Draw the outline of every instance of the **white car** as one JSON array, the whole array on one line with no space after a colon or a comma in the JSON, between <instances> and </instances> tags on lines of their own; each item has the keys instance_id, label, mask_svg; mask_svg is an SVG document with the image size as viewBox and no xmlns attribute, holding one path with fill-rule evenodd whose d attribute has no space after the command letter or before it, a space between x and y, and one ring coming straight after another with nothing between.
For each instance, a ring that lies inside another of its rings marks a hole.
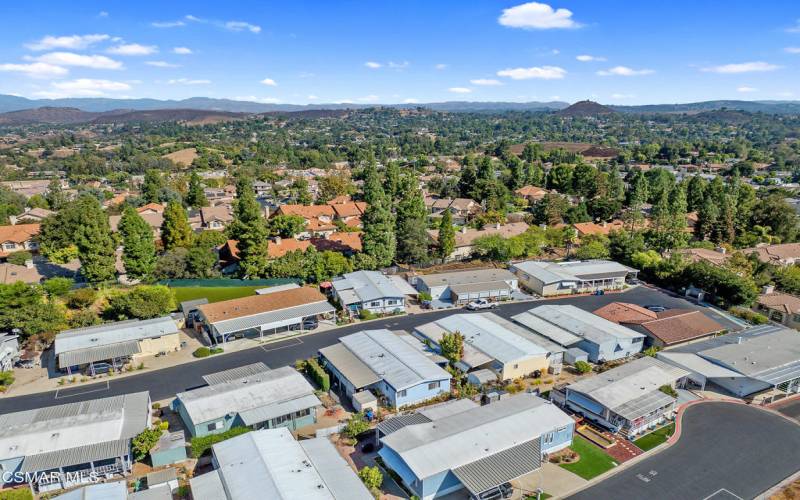
<instances>
[{"instance_id":1,"label":"white car","mask_svg":"<svg viewBox=\"0 0 800 500\"><path fill-rule=\"evenodd\" d=\"M498 308L498 304L495 302L491 302L485 299L478 299L471 302L466 305L466 309L471 310L475 310L494 309Z\"/></svg>"}]
</instances>

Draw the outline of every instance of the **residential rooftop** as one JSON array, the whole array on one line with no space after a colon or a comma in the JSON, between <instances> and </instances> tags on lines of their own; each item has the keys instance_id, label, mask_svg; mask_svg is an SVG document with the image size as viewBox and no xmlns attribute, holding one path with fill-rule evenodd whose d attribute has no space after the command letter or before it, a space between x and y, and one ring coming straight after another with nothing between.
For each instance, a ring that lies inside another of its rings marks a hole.
<instances>
[{"instance_id":1,"label":"residential rooftop","mask_svg":"<svg viewBox=\"0 0 800 500\"><path fill-rule=\"evenodd\" d=\"M493 269L481 269L449 272L418 276L417 279L423 282L426 286L430 287L451 285L468 285L504 281L514 281L518 278L506 269L491 268Z\"/></svg>"},{"instance_id":2,"label":"residential rooftop","mask_svg":"<svg viewBox=\"0 0 800 500\"><path fill-rule=\"evenodd\" d=\"M536 278L544 284L557 283L563 281L585 281L624 276L630 273L636 273L636 270L613 261L599 260L554 262L532 260L513 264L514 267Z\"/></svg>"},{"instance_id":3,"label":"residential rooftop","mask_svg":"<svg viewBox=\"0 0 800 500\"><path fill-rule=\"evenodd\" d=\"M532 308L525 313L514 316L513 319L538 333L563 346L574 344L584 339L599 344L612 340L642 338L644 335L583 310L573 305L554 305L548 304Z\"/></svg>"},{"instance_id":4,"label":"residential rooftop","mask_svg":"<svg viewBox=\"0 0 800 500\"><path fill-rule=\"evenodd\" d=\"M344 298L349 295L345 292L350 292L355 295L352 302L348 301L345 303L364 302L380 299L385 297L398 298L404 297L403 291L398 288L393 280L389 277L378 271L362 271L364 270L344 274L342 278L334 279L332 283L335 290Z\"/></svg>"}]
</instances>

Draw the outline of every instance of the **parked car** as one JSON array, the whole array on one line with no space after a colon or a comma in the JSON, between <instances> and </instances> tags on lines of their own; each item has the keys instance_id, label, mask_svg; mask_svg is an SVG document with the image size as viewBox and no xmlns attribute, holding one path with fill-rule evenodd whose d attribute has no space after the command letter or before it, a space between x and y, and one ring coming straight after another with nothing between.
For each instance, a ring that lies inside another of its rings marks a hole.
<instances>
[{"instance_id":1,"label":"parked car","mask_svg":"<svg viewBox=\"0 0 800 500\"><path fill-rule=\"evenodd\" d=\"M495 309L499 307L497 303L489 301L485 299L478 299L471 302L466 305L466 309L471 310Z\"/></svg>"},{"instance_id":2,"label":"parked car","mask_svg":"<svg viewBox=\"0 0 800 500\"><path fill-rule=\"evenodd\" d=\"M663 306L657 305L645 305L644 308L656 313L665 311L669 308Z\"/></svg>"},{"instance_id":3,"label":"parked car","mask_svg":"<svg viewBox=\"0 0 800 500\"><path fill-rule=\"evenodd\" d=\"M319 325L318 321L315 319L305 319L302 324L302 328L305 330L312 330L316 329Z\"/></svg>"},{"instance_id":4,"label":"parked car","mask_svg":"<svg viewBox=\"0 0 800 500\"><path fill-rule=\"evenodd\" d=\"M114 367L111 364L103 362L94 363L93 368L90 366L86 368L86 375L98 375L107 373L113 371Z\"/></svg>"}]
</instances>

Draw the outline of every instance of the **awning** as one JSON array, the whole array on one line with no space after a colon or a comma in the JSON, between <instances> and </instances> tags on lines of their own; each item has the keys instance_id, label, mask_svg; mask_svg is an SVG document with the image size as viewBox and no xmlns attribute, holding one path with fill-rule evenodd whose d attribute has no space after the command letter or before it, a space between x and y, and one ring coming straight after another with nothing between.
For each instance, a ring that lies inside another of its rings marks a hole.
<instances>
[{"instance_id":1,"label":"awning","mask_svg":"<svg viewBox=\"0 0 800 500\"><path fill-rule=\"evenodd\" d=\"M650 392L623 404L617 407L611 408L613 412L630 421L648 414L671 403L675 402L675 398L672 397L659 390L655 390Z\"/></svg>"},{"instance_id":2,"label":"awning","mask_svg":"<svg viewBox=\"0 0 800 500\"><path fill-rule=\"evenodd\" d=\"M90 462L122 457L129 454L130 448L130 439L125 439L93 444L69 449L54 451L25 457L21 465L20 472L25 473L30 473L83 464Z\"/></svg>"},{"instance_id":3,"label":"awning","mask_svg":"<svg viewBox=\"0 0 800 500\"><path fill-rule=\"evenodd\" d=\"M540 468L541 464L540 438L537 438L454 469L452 471L459 480L469 491L472 495L477 496L496 487Z\"/></svg>"},{"instance_id":4,"label":"awning","mask_svg":"<svg viewBox=\"0 0 800 500\"><path fill-rule=\"evenodd\" d=\"M328 301L320 301L318 302L277 310L242 317L219 321L212 324L219 334L225 335L255 328L270 329L300 323L305 318L335 312L335 308Z\"/></svg>"},{"instance_id":5,"label":"awning","mask_svg":"<svg viewBox=\"0 0 800 500\"><path fill-rule=\"evenodd\" d=\"M71 351L60 353L58 357L59 366L63 368L70 366L74 366L86 364L94 362L109 360L115 358L133 355L141 352L138 341L134 340L123 342Z\"/></svg>"},{"instance_id":6,"label":"awning","mask_svg":"<svg viewBox=\"0 0 800 500\"><path fill-rule=\"evenodd\" d=\"M250 426L284 415L290 415L296 412L322 405L322 403L313 393L296 399L251 409L239 412L239 415L245 425Z\"/></svg>"}]
</instances>

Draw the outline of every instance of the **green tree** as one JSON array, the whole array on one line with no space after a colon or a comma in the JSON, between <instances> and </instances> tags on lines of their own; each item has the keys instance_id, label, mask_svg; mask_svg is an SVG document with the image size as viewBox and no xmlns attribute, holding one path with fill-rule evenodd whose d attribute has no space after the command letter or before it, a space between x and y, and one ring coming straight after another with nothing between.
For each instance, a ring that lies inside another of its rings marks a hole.
<instances>
[{"instance_id":1,"label":"green tree","mask_svg":"<svg viewBox=\"0 0 800 500\"><path fill-rule=\"evenodd\" d=\"M147 428L132 439L132 447L136 461L140 461L147 457L152 449L153 449L158 442L163 432L157 427L155 428Z\"/></svg>"},{"instance_id":2,"label":"green tree","mask_svg":"<svg viewBox=\"0 0 800 500\"><path fill-rule=\"evenodd\" d=\"M547 176L547 188L555 190L563 194L569 193L571 191L573 182L573 170L571 166L566 164L560 164L551 168Z\"/></svg>"},{"instance_id":3,"label":"green tree","mask_svg":"<svg viewBox=\"0 0 800 500\"><path fill-rule=\"evenodd\" d=\"M262 275L266 266L268 255L267 241L269 233L261 211L261 206L256 200L251 181L246 177L241 177L237 184L237 198L235 204L234 219L229 228L229 236L238 241L237 246L239 254L239 264L241 277L256 277Z\"/></svg>"},{"instance_id":4,"label":"green tree","mask_svg":"<svg viewBox=\"0 0 800 500\"><path fill-rule=\"evenodd\" d=\"M705 197L706 180L698 175L690 177L687 187L687 210L690 212L699 211L703 205Z\"/></svg>"},{"instance_id":5,"label":"green tree","mask_svg":"<svg viewBox=\"0 0 800 500\"><path fill-rule=\"evenodd\" d=\"M67 203L67 197L62 188L60 180L54 179L50 181L45 197L51 210L56 211L61 210Z\"/></svg>"},{"instance_id":6,"label":"green tree","mask_svg":"<svg viewBox=\"0 0 800 500\"><path fill-rule=\"evenodd\" d=\"M108 297L108 307L103 313L111 319L149 319L166 315L175 310L176 305L174 295L171 289L162 285L140 285L126 292L117 292Z\"/></svg>"},{"instance_id":7,"label":"green tree","mask_svg":"<svg viewBox=\"0 0 800 500\"><path fill-rule=\"evenodd\" d=\"M61 297L67 294L72 288L75 282L72 278L62 277L54 277L44 281L41 287L45 290L49 297Z\"/></svg>"},{"instance_id":8,"label":"green tree","mask_svg":"<svg viewBox=\"0 0 800 500\"><path fill-rule=\"evenodd\" d=\"M8 263L21 266L26 264L27 261L32 261L33 257L32 253L28 251L21 251L13 252L7 256L7 261Z\"/></svg>"},{"instance_id":9,"label":"green tree","mask_svg":"<svg viewBox=\"0 0 800 500\"><path fill-rule=\"evenodd\" d=\"M125 209L119 223L119 230L123 239L123 253L122 258L127 274L135 279L141 279L151 274L154 269L156 260L156 249L152 229L136 210L130 206Z\"/></svg>"},{"instance_id":10,"label":"green tree","mask_svg":"<svg viewBox=\"0 0 800 500\"><path fill-rule=\"evenodd\" d=\"M448 359L451 365L460 361L463 357L463 351L464 337L459 331L448 333L444 333L440 339L439 344L442 356Z\"/></svg>"},{"instance_id":11,"label":"green tree","mask_svg":"<svg viewBox=\"0 0 800 500\"><path fill-rule=\"evenodd\" d=\"M409 176L403 180L400 200L397 206L396 217L397 258L401 261L407 263L418 263L428 261L427 211L422 193L419 188L415 177Z\"/></svg>"},{"instance_id":12,"label":"green tree","mask_svg":"<svg viewBox=\"0 0 800 500\"><path fill-rule=\"evenodd\" d=\"M186 197L185 202L188 206L198 209L209 205L200 177L195 170L190 175Z\"/></svg>"},{"instance_id":13,"label":"green tree","mask_svg":"<svg viewBox=\"0 0 800 500\"><path fill-rule=\"evenodd\" d=\"M66 319L63 307L54 301L46 300L40 288L28 285L20 281L13 284L0 284L0 327L4 330L20 329L24 339L32 335L53 335L66 327Z\"/></svg>"},{"instance_id":14,"label":"green tree","mask_svg":"<svg viewBox=\"0 0 800 500\"><path fill-rule=\"evenodd\" d=\"M370 490L376 490L383 484L383 475L377 466L365 466L359 470L358 475L366 487Z\"/></svg>"},{"instance_id":15,"label":"green tree","mask_svg":"<svg viewBox=\"0 0 800 500\"><path fill-rule=\"evenodd\" d=\"M297 234L303 232L305 228L305 220L303 217L296 215L273 215L267 222L269 232L269 236L279 236L283 238L293 238Z\"/></svg>"},{"instance_id":16,"label":"green tree","mask_svg":"<svg viewBox=\"0 0 800 500\"><path fill-rule=\"evenodd\" d=\"M610 256L609 243L608 237L601 235L588 235L581 238L580 246L576 249L574 254L576 258L580 260L601 259L606 259Z\"/></svg>"},{"instance_id":17,"label":"green tree","mask_svg":"<svg viewBox=\"0 0 800 500\"><path fill-rule=\"evenodd\" d=\"M171 250L180 247L187 248L192 245L193 237L193 233L188 221L186 211L179 202L173 201L168 203L164 211L161 229L161 237L165 250Z\"/></svg>"},{"instance_id":18,"label":"green tree","mask_svg":"<svg viewBox=\"0 0 800 500\"><path fill-rule=\"evenodd\" d=\"M439 225L438 240L438 245L439 257L443 260L447 259L452 254L455 249L455 229L452 222L452 217L449 207L443 214Z\"/></svg>"},{"instance_id":19,"label":"green tree","mask_svg":"<svg viewBox=\"0 0 800 500\"><path fill-rule=\"evenodd\" d=\"M148 203L156 203L160 201L161 190L165 187L160 171L154 169L150 169L145 172L144 179L141 190L143 199Z\"/></svg>"},{"instance_id":20,"label":"green tree","mask_svg":"<svg viewBox=\"0 0 800 500\"><path fill-rule=\"evenodd\" d=\"M391 203L384 193L377 172L374 168L368 170L364 185L365 193L365 199L368 205L362 220L363 227L362 242L363 252L375 259L377 266L382 267L390 265L394 259L396 251L396 238L394 230L394 219L390 209Z\"/></svg>"},{"instance_id":21,"label":"green tree","mask_svg":"<svg viewBox=\"0 0 800 500\"><path fill-rule=\"evenodd\" d=\"M81 264L81 273L89 282L96 283L113 279L116 273L115 264L116 260L114 239L111 233L108 218L97 199L89 195L82 195L76 203L79 214L79 219L74 236L74 241Z\"/></svg>"},{"instance_id":22,"label":"green tree","mask_svg":"<svg viewBox=\"0 0 800 500\"><path fill-rule=\"evenodd\" d=\"M720 211L718 206L712 196L705 197L702 205L698 211L698 219L695 225L694 232L696 238L700 240L710 239L714 236L714 232L718 222Z\"/></svg>"},{"instance_id":23,"label":"green tree","mask_svg":"<svg viewBox=\"0 0 800 500\"><path fill-rule=\"evenodd\" d=\"M597 192L598 186L598 170L593 166L588 164L582 163L574 168L572 177L573 183L572 192L587 199L593 198Z\"/></svg>"}]
</instances>

